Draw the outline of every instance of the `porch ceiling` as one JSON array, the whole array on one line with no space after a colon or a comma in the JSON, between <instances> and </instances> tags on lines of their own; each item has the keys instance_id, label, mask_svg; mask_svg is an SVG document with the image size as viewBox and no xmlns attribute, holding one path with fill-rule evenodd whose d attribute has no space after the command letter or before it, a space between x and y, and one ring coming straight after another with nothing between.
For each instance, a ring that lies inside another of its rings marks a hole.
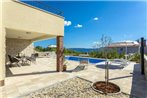
<instances>
[{"instance_id":1,"label":"porch ceiling","mask_svg":"<svg viewBox=\"0 0 147 98\"><path fill-rule=\"evenodd\" d=\"M7 28L6 31L6 38L10 38L21 39L31 40L34 41L43 39L54 38L55 36L47 34L42 33L32 32L22 30L10 29Z\"/></svg>"}]
</instances>

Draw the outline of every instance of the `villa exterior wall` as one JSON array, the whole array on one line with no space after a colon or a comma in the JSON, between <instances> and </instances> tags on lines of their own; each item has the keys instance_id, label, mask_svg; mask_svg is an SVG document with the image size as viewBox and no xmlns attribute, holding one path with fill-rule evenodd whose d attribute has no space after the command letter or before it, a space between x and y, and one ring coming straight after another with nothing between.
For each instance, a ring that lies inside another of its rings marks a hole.
<instances>
[{"instance_id":1,"label":"villa exterior wall","mask_svg":"<svg viewBox=\"0 0 147 98\"><path fill-rule=\"evenodd\" d=\"M4 85L5 71L5 65L4 67L5 63L5 38L6 32L4 28L3 27L2 20L3 22L2 15L2 2L0 2L0 22L1 20L0 25L0 86Z\"/></svg>"},{"instance_id":2,"label":"villa exterior wall","mask_svg":"<svg viewBox=\"0 0 147 98\"><path fill-rule=\"evenodd\" d=\"M7 57L6 61L10 60L8 59L8 55L15 56L19 53L26 56L31 56L32 53L34 53L34 48L32 42L33 41L21 39L17 39L7 38L6 41L6 55Z\"/></svg>"},{"instance_id":3,"label":"villa exterior wall","mask_svg":"<svg viewBox=\"0 0 147 98\"><path fill-rule=\"evenodd\" d=\"M126 47L112 47L114 48L109 48L110 50L115 49L116 49L116 50L119 54L124 53L126 53ZM127 47L127 51L128 55L130 53L135 53L139 52L139 47Z\"/></svg>"},{"instance_id":4,"label":"villa exterior wall","mask_svg":"<svg viewBox=\"0 0 147 98\"><path fill-rule=\"evenodd\" d=\"M17 3L20 1L8 0L3 0L3 23L5 28L15 29L20 30L22 30L30 32L36 32L36 34L39 33L43 33L55 36L64 36L64 18L60 16L55 15L48 12L43 11L38 9L34 7L28 6L27 4Z\"/></svg>"}]
</instances>

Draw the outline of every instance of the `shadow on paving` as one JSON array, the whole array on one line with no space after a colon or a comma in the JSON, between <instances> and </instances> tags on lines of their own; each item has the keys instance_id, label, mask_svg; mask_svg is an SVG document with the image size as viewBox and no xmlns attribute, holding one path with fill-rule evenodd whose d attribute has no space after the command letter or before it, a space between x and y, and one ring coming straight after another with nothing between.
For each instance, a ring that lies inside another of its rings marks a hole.
<instances>
[{"instance_id":1,"label":"shadow on paving","mask_svg":"<svg viewBox=\"0 0 147 98\"><path fill-rule=\"evenodd\" d=\"M132 77L132 75L128 75L130 76L125 76L113 78L112 78L108 80L113 80L125 78Z\"/></svg>"},{"instance_id":2,"label":"shadow on paving","mask_svg":"<svg viewBox=\"0 0 147 98\"><path fill-rule=\"evenodd\" d=\"M117 65L109 65L109 69L115 70L116 69L123 69L121 66ZM96 65L97 68L100 68L105 69L105 64L100 64L102 65Z\"/></svg>"},{"instance_id":3,"label":"shadow on paving","mask_svg":"<svg viewBox=\"0 0 147 98\"><path fill-rule=\"evenodd\" d=\"M147 98L147 81L145 80L145 76L143 75L141 75L141 70L140 66L141 68L140 64L135 64L134 67L133 74L132 72L133 77L132 80L131 95L137 96L135 97L138 98Z\"/></svg>"},{"instance_id":4,"label":"shadow on paving","mask_svg":"<svg viewBox=\"0 0 147 98\"><path fill-rule=\"evenodd\" d=\"M37 72L27 73L17 74L13 74L9 68L6 68L6 77L10 77L19 76L32 75L44 74L51 73L57 73L57 71L47 71Z\"/></svg>"}]
</instances>

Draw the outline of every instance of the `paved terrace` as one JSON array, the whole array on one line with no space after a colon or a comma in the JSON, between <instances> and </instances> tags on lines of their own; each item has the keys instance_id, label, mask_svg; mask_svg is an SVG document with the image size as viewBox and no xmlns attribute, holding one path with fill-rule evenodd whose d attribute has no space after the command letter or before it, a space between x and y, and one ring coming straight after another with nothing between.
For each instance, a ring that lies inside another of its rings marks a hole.
<instances>
[{"instance_id":1,"label":"paved terrace","mask_svg":"<svg viewBox=\"0 0 147 98\"><path fill-rule=\"evenodd\" d=\"M100 63L96 66L91 64L89 64L88 69L78 72L72 72L73 69L79 64L78 62L70 61L69 60L69 64L67 67L67 72L56 72L56 59L54 58L38 58L36 64L26 65L27 66L17 67L7 68L7 74L6 83L4 87L0 87L0 97L5 98L17 98L23 95L33 92L37 90L48 86L55 83L77 76L84 78L93 82L96 81L100 81L104 80L104 75L105 77L104 71L105 73L104 66L104 62ZM115 83L121 87L122 92L129 94L133 94L134 95L138 97L136 98L147 98L147 83L145 80L144 76L140 75L140 65L135 63L131 62L128 66L123 69L121 69L118 67L114 66L110 67L110 81Z\"/></svg>"}]
</instances>

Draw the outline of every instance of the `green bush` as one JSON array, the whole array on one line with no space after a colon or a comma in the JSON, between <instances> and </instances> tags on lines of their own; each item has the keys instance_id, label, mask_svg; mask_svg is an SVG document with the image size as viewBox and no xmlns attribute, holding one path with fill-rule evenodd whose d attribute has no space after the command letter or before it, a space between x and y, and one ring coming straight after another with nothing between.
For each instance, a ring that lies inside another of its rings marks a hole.
<instances>
[{"instance_id":1,"label":"green bush","mask_svg":"<svg viewBox=\"0 0 147 98\"><path fill-rule=\"evenodd\" d=\"M106 49L99 51L93 51L88 54L92 57L99 58L106 58L111 59L120 58L124 58L125 53L119 54L116 49L107 50Z\"/></svg>"},{"instance_id":2,"label":"green bush","mask_svg":"<svg viewBox=\"0 0 147 98\"><path fill-rule=\"evenodd\" d=\"M48 47L44 48L41 46L36 46L35 49L36 51L41 52L52 51L56 51L56 48L50 48Z\"/></svg>"},{"instance_id":3,"label":"green bush","mask_svg":"<svg viewBox=\"0 0 147 98\"><path fill-rule=\"evenodd\" d=\"M138 63L140 62L140 55L141 54L138 53L134 54L133 58L130 59L130 60L135 62Z\"/></svg>"},{"instance_id":4,"label":"green bush","mask_svg":"<svg viewBox=\"0 0 147 98\"><path fill-rule=\"evenodd\" d=\"M79 54L84 54L82 52L78 52L73 50L64 48L64 55L68 55L79 56Z\"/></svg>"}]
</instances>

